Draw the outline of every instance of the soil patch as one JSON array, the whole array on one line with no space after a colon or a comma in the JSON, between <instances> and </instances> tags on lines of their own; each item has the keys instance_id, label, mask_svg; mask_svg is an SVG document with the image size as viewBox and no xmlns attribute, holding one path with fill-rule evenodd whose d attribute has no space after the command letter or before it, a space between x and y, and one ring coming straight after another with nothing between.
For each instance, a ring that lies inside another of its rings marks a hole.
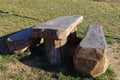
<instances>
[{"instance_id":1,"label":"soil patch","mask_svg":"<svg viewBox=\"0 0 120 80\"><path fill-rule=\"evenodd\" d=\"M116 74L115 80L120 80L120 44L118 43L117 43L113 46L112 47L114 48L109 47L109 50L108 48L110 55L111 53L110 57L111 56L110 60L110 64L111 68L113 68Z\"/></svg>"}]
</instances>

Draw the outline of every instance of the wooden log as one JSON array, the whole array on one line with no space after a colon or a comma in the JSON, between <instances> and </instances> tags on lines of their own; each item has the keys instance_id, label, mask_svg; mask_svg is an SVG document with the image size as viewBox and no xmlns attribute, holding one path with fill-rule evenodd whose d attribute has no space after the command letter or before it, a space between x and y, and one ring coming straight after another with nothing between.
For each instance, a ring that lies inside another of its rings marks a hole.
<instances>
[{"instance_id":1,"label":"wooden log","mask_svg":"<svg viewBox=\"0 0 120 80\"><path fill-rule=\"evenodd\" d=\"M102 26L98 25L89 25L88 28L87 34L85 36L78 46L75 52L74 59L74 65L75 69L83 74L88 75L94 77L98 76L105 72L108 67L109 64L108 59L108 54L106 52L107 46L106 42L102 28Z\"/></svg>"},{"instance_id":2,"label":"wooden log","mask_svg":"<svg viewBox=\"0 0 120 80\"><path fill-rule=\"evenodd\" d=\"M30 46L34 44L38 44L39 43L37 39L34 39L32 38L30 32L31 34L31 29L33 28L28 28L26 29L25 29L14 34L10 35L7 39L7 43L9 48L9 52L22 53L24 53Z\"/></svg>"},{"instance_id":3,"label":"wooden log","mask_svg":"<svg viewBox=\"0 0 120 80\"><path fill-rule=\"evenodd\" d=\"M57 65L61 64L62 59L61 58L63 57L62 53L63 55L64 51L63 49L66 43L67 37L72 33L76 32L77 26L78 24L82 22L83 18L83 16L64 16L51 20L50 20L44 23L36 25L37 26L33 27L32 32L31 30L32 37L37 38L44 38L45 42L46 50L46 56L50 63L53 64ZM75 33L73 38L77 35Z\"/></svg>"},{"instance_id":4,"label":"wooden log","mask_svg":"<svg viewBox=\"0 0 120 80\"><path fill-rule=\"evenodd\" d=\"M64 47L66 43L67 39L57 40L53 40L45 39L45 45L46 51L45 49L46 53L46 56L49 62L53 65L61 65L61 61L62 61L64 57L61 55L64 55L65 54L64 49L66 47Z\"/></svg>"},{"instance_id":5,"label":"wooden log","mask_svg":"<svg viewBox=\"0 0 120 80\"><path fill-rule=\"evenodd\" d=\"M65 39L70 34L73 29L75 29L75 28L78 24L82 22L83 18L83 16L61 16L63 17L59 17L55 19L47 21L47 22L40 24L39 24L34 27L33 28L31 32L32 36L33 37L37 37L50 39L54 40L53 39L55 40L60 39Z\"/></svg>"}]
</instances>

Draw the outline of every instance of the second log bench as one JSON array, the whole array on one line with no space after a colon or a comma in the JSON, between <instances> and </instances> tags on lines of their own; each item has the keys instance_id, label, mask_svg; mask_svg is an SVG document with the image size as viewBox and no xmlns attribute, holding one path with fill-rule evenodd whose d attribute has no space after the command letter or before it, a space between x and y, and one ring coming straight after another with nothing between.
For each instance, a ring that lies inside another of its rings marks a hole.
<instances>
[{"instance_id":1,"label":"second log bench","mask_svg":"<svg viewBox=\"0 0 120 80\"><path fill-rule=\"evenodd\" d=\"M88 28L87 33L83 39L78 46L75 53L74 58L74 63L75 69L83 74L83 72L86 76L87 75L94 77L98 76L105 72L108 67L109 63L108 59L108 55L106 51L107 47L106 41L104 35L102 28L103 27L99 25L95 25L95 24L93 25L89 25Z\"/></svg>"},{"instance_id":2,"label":"second log bench","mask_svg":"<svg viewBox=\"0 0 120 80\"><path fill-rule=\"evenodd\" d=\"M29 51L29 48L30 46L35 47L38 43L39 45L39 39L32 38L31 35L31 31L32 27L28 28L25 29L10 35L7 39L8 49L9 47L9 52L22 53L24 53L26 50L27 54L28 54L32 53Z\"/></svg>"},{"instance_id":3,"label":"second log bench","mask_svg":"<svg viewBox=\"0 0 120 80\"><path fill-rule=\"evenodd\" d=\"M55 19L47 21L47 22L40 24L39 24L32 28L31 35L32 33L32 37L37 38L44 38L45 46L46 56L49 62L54 65L58 65L61 64L62 54L64 54L64 47L67 41L67 37L71 34L76 32L77 28L76 26L80 23L82 22L83 18L83 16L61 16L63 17L59 17ZM73 41L76 36L76 35L73 36L74 35L70 35L72 36L71 40L73 39Z\"/></svg>"}]
</instances>

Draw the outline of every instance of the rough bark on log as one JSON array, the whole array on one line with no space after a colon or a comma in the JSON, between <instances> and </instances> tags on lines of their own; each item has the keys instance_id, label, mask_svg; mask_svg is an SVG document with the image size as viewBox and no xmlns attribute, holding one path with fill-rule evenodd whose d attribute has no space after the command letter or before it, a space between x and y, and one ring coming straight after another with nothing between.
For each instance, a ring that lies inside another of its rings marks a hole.
<instances>
[{"instance_id":1,"label":"rough bark on log","mask_svg":"<svg viewBox=\"0 0 120 80\"><path fill-rule=\"evenodd\" d=\"M74 59L74 66L76 70L86 75L88 75L94 77L98 76L105 72L108 67L109 64L108 59L108 54L106 52L107 46L106 42L102 28L102 26L98 25L89 25L88 28L87 34L85 36L78 46L75 52Z\"/></svg>"}]
</instances>

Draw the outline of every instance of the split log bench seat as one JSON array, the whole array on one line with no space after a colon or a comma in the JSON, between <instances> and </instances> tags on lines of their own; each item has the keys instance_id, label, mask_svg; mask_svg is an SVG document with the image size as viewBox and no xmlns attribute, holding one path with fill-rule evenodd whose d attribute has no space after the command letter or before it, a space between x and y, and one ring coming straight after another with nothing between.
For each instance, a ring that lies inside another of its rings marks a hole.
<instances>
[{"instance_id":1,"label":"split log bench seat","mask_svg":"<svg viewBox=\"0 0 120 80\"><path fill-rule=\"evenodd\" d=\"M104 35L102 28L102 26L98 25L89 25L88 28L87 34L85 36L78 46L75 53L74 58L74 65L75 69L83 74L83 72L86 76L87 75L94 77L98 76L105 72L108 67L109 63L108 62L108 55L106 51L107 47L106 41Z\"/></svg>"},{"instance_id":2,"label":"split log bench seat","mask_svg":"<svg viewBox=\"0 0 120 80\"><path fill-rule=\"evenodd\" d=\"M61 57L64 52L64 45L66 44L68 35L70 35L70 33L76 32L77 28L76 26L80 23L82 22L83 18L82 16L63 16L52 20L50 20L44 23L36 25L37 26L33 27L31 33L32 37L37 38L44 38L45 43L45 47L46 51L45 49L46 56L49 62L54 65L58 65L62 63L61 62L62 57Z\"/></svg>"},{"instance_id":3,"label":"split log bench seat","mask_svg":"<svg viewBox=\"0 0 120 80\"><path fill-rule=\"evenodd\" d=\"M31 47L32 43L33 45L36 40L31 37L31 31L32 27L31 27L29 28L28 28L18 32L11 35L7 38L7 42L9 50L9 52L21 53L25 53L23 52L26 51L30 45Z\"/></svg>"}]
</instances>

